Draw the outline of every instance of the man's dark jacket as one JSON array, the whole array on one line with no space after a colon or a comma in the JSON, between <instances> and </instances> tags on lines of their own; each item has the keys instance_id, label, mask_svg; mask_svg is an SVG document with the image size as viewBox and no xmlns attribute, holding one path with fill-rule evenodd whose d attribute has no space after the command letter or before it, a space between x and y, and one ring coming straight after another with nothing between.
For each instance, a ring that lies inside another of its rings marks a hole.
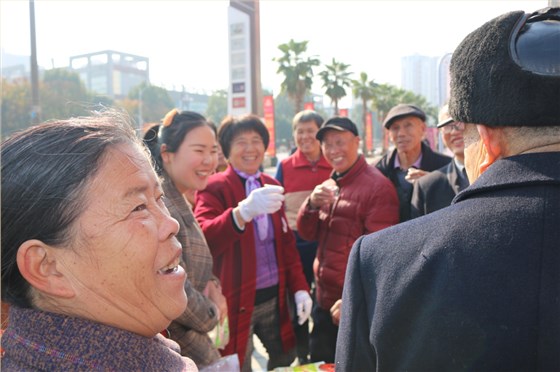
<instances>
[{"instance_id":1,"label":"man's dark jacket","mask_svg":"<svg viewBox=\"0 0 560 372\"><path fill-rule=\"evenodd\" d=\"M355 243L349 259L343 296L343 309L336 350L337 371L401 371L405 370L440 371L560 371L560 152L519 155L499 160L488 168L472 185L457 195L450 207L361 238Z\"/></svg>"},{"instance_id":2,"label":"man's dark jacket","mask_svg":"<svg viewBox=\"0 0 560 372\"><path fill-rule=\"evenodd\" d=\"M435 211L441 209L450 205L454 197L468 185L468 181L466 176L461 177L455 161L451 161L446 165L417 180L414 184L411 202L411 218L415 218Z\"/></svg>"},{"instance_id":3,"label":"man's dark jacket","mask_svg":"<svg viewBox=\"0 0 560 372\"><path fill-rule=\"evenodd\" d=\"M398 181L397 170L394 166L397 154L397 150L395 149L390 153L387 154L375 165L385 176L389 178L397 190L400 206L400 223L410 219L410 205L412 194L412 190L408 191L401 187ZM419 169L431 172L440 168L447 164L451 161L451 158L445 155L432 151L431 148L423 142L421 144L422 159Z\"/></svg>"}]
</instances>

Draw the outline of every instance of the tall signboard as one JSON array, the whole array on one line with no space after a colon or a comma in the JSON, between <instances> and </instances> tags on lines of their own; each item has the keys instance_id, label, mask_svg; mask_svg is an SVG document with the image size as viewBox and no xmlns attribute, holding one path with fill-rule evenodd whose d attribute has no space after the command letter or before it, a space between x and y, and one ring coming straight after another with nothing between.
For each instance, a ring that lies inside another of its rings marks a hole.
<instances>
[{"instance_id":1,"label":"tall signboard","mask_svg":"<svg viewBox=\"0 0 560 372\"><path fill-rule=\"evenodd\" d=\"M258 0L231 0L228 12L229 64L228 114L235 116L252 113L262 117L262 98L260 78L260 46Z\"/></svg>"}]
</instances>

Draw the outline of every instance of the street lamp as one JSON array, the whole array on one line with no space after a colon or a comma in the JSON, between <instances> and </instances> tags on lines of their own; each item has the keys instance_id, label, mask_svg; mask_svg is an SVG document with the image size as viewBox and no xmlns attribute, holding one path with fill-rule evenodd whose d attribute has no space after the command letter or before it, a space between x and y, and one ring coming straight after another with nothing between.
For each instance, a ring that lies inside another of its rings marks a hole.
<instances>
[{"instance_id":1,"label":"street lamp","mask_svg":"<svg viewBox=\"0 0 560 372\"><path fill-rule=\"evenodd\" d=\"M36 124L40 123L41 119L40 114L41 109L39 103L39 92L38 69L36 47L35 17L34 0L29 0L30 20L30 25L31 47L31 77L32 99L32 109L31 114L32 122Z\"/></svg>"}]
</instances>

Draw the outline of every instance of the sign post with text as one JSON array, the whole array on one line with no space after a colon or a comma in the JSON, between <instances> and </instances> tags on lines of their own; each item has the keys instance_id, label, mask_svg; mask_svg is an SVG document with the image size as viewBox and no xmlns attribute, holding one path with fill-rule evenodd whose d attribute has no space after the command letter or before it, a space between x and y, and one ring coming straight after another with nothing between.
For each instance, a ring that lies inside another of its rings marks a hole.
<instances>
[{"instance_id":1,"label":"sign post with text","mask_svg":"<svg viewBox=\"0 0 560 372\"><path fill-rule=\"evenodd\" d=\"M228 114L235 116L252 113L262 117L262 99L260 73L260 49L259 4L258 0L230 0L230 5L228 11L229 62L228 112Z\"/></svg>"}]
</instances>

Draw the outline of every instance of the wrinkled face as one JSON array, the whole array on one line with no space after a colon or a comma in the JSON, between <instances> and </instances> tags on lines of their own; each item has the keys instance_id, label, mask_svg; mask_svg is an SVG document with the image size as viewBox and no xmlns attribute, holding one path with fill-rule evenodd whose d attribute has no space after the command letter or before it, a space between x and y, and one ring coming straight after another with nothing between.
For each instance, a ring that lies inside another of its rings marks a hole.
<instances>
[{"instance_id":1,"label":"wrinkled face","mask_svg":"<svg viewBox=\"0 0 560 372\"><path fill-rule=\"evenodd\" d=\"M313 157L317 156L320 152L320 143L315 137L319 129L314 121L309 121L307 122L301 122L297 124L293 133L294 140L296 145L301 152L308 157Z\"/></svg>"},{"instance_id":2,"label":"wrinkled face","mask_svg":"<svg viewBox=\"0 0 560 372\"><path fill-rule=\"evenodd\" d=\"M218 161L218 153L216 140L214 132L210 127L205 125L193 129L187 133L183 141L175 153L167 152L162 152L162 157L165 169L176 187L182 194L189 190L201 190L205 188L207 184L209 176L215 171Z\"/></svg>"},{"instance_id":3,"label":"wrinkled face","mask_svg":"<svg viewBox=\"0 0 560 372\"><path fill-rule=\"evenodd\" d=\"M262 137L255 131L246 131L240 133L234 137L230 146L230 151L228 160L233 167L238 170L249 174L253 174L257 172L264 159L265 147Z\"/></svg>"},{"instance_id":4,"label":"wrinkled face","mask_svg":"<svg viewBox=\"0 0 560 372\"><path fill-rule=\"evenodd\" d=\"M394 121L389 128L389 133L390 139L395 145L398 152L409 152L420 151L421 147L421 142L423 138L425 130L425 123L420 119L414 116L405 116L407 117L400 118Z\"/></svg>"},{"instance_id":5,"label":"wrinkled face","mask_svg":"<svg viewBox=\"0 0 560 372\"><path fill-rule=\"evenodd\" d=\"M350 132L346 131L333 130L326 131L322 139L321 148L325 157L336 172L342 173L351 168L358 158L359 141L359 137L354 135Z\"/></svg>"},{"instance_id":6,"label":"wrinkled face","mask_svg":"<svg viewBox=\"0 0 560 372\"><path fill-rule=\"evenodd\" d=\"M442 138L445 145L454 155L462 161L464 156L464 147L463 136L464 126L460 123L453 122L447 125L440 129L442 133Z\"/></svg>"},{"instance_id":7,"label":"wrinkled face","mask_svg":"<svg viewBox=\"0 0 560 372\"><path fill-rule=\"evenodd\" d=\"M111 325L150 337L161 331L186 308L187 298L184 289L186 274L179 264L181 253L181 246L175 236L178 231L178 222L171 217L163 202L161 185L145 154L131 145L121 145L109 150L105 161L86 192L86 209L78 219L75 229L74 245L67 249L62 249L61 264L75 291L77 299L86 305L82 315L97 322Z\"/></svg>"}]
</instances>

